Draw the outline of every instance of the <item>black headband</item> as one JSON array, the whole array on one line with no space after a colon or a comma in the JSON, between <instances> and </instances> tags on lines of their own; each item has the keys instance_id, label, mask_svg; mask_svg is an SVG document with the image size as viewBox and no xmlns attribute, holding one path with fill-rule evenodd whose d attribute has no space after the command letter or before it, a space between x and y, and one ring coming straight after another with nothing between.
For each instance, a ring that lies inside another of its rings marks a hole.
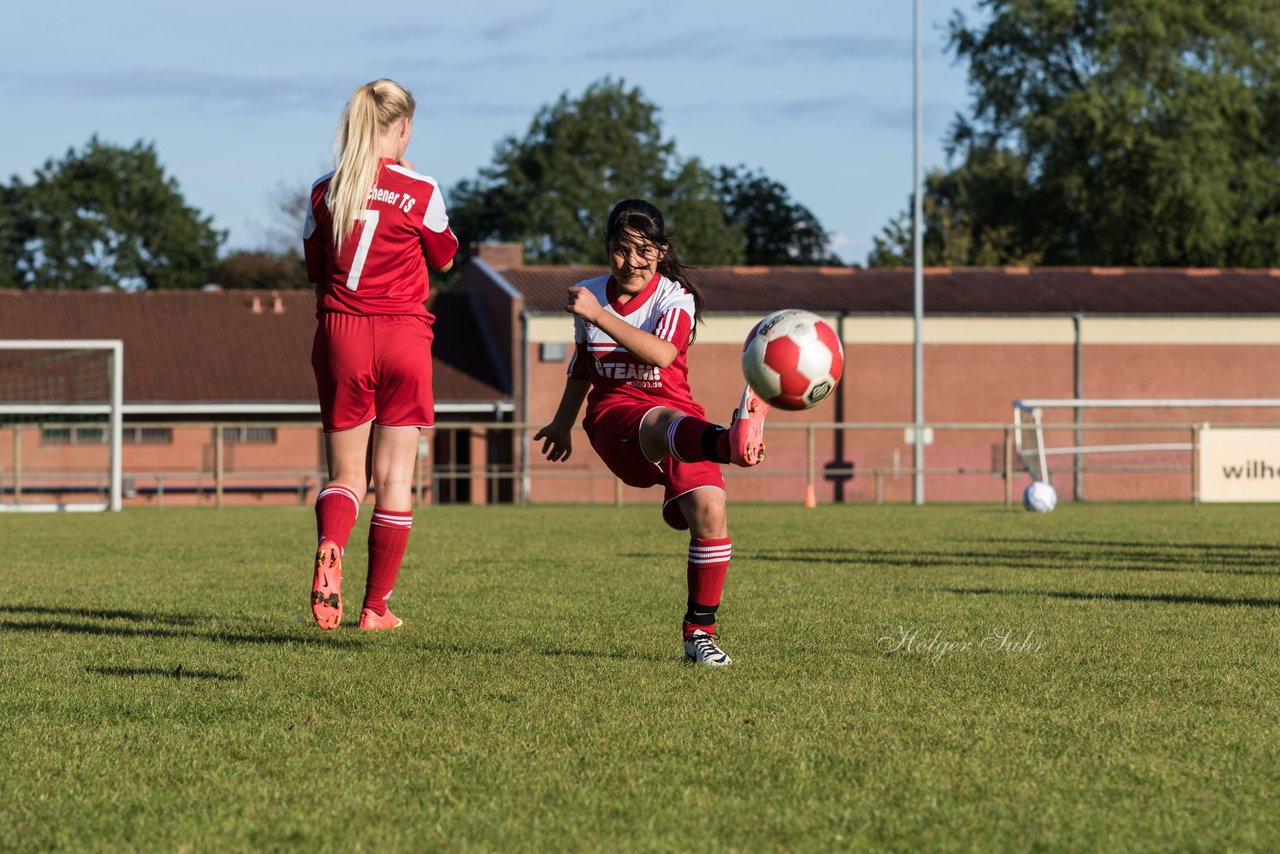
<instances>
[{"instance_id":1,"label":"black headband","mask_svg":"<svg viewBox=\"0 0 1280 854\"><path fill-rule=\"evenodd\" d=\"M660 233L665 233L665 225L664 218L660 210L650 202L642 199L625 199L616 204L609 216L606 229L606 233L615 233L618 220L625 213L634 211L645 214L655 222Z\"/></svg>"}]
</instances>

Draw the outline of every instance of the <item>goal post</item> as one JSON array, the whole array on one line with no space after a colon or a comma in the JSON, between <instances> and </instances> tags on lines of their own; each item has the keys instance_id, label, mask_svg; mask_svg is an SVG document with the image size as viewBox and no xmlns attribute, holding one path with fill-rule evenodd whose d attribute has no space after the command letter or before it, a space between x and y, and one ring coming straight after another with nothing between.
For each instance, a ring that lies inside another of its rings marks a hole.
<instances>
[{"instance_id":1,"label":"goal post","mask_svg":"<svg viewBox=\"0 0 1280 854\"><path fill-rule=\"evenodd\" d=\"M106 422L107 466L107 501L98 503L21 503L20 494L21 447L15 438L13 499L11 503L0 501L0 510L42 510L97 509L119 511L122 505L123 393L123 341L96 339L0 340L0 424L17 426L88 417ZM69 363L87 354L102 354L108 363L104 377L91 358L87 366L74 366Z\"/></svg>"},{"instance_id":2,"label":"goal post","mask_svg":"<svg viewBox=\"0 0 1280 854\"><path fill-rule=\"evenodd\" d=\"M1075 461L1057 470L1073 473L1078 489L1085 456L1099 455L1112 461L1105 466L1091 466L1087 471L1099 473L1110 467L1112 473L1127 465L1131 473L1154 473L1160 465L1166 472L1182 466L1192 473L1194 500L1199 431L1212 421L1217 426L1276 426L1276 417L1280 415L1280 398L1043 398L1013 400L1014 444L1018 459L1034 479L1049 480L1053 457L1070 456ZM1045 440L1048 433L1073 433L1074 442L1064 443ZM1083 413L1090 411L1120 412L1112 418L1082 419ZM1186 440L1172 442L1178 430L1185 431ZM1147 421L1157 412L1170 413L1160 420ZM1087 435L1111 437L1089 443ZM1070 414L1058 420L1052 413Z\"/></svg>"},{"instance_id":3,"label":"goal post","mask_svg":"<svg viewBox=\"0 0 1280 854\"><path fill-rule=\"evenodd\" d=\"M1042 421L1042 411L1034 402L1014 401L1013 421L1014 425L1014 448L1016 456L1026 471L1037 481L1047 481L1049 477Z\"/></svg>"}]
</instances>

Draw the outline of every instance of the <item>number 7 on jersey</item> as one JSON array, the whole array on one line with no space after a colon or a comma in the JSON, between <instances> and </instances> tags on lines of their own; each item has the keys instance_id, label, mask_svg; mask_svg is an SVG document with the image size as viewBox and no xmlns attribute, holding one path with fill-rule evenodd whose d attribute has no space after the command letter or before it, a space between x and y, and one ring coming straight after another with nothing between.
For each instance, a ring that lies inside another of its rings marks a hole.
<instances>
[{"instance_id":1,"label":"number 7 on jersey","mask_svg":"<svg viewBox=\"0 0 1280 854\"><path fill-rule=\"evenodd\" d=\"M359 281L379 220L379 210L363 210L356 215L356 219L364 222L350 271L347 278L346 287L352 291L357 291Z\"/></svg>"}]
</instances>

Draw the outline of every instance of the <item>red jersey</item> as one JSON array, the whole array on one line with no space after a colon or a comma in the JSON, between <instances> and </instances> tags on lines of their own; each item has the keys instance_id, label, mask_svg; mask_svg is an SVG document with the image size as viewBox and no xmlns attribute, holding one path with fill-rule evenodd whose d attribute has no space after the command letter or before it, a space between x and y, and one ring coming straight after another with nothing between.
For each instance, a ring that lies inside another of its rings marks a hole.
<instances>
[{"instance_id":1,"label":"red jersey","mask_svg":"<svg viewBox=\"0 0 1280 854\"><path fill-rule=\"evenodd\" d=\"M662 368L643 362L622 347L600 328L575 317L575 351L568 368L569 375L576 379L590 379L592 387L587 400L587 415L617 403L669 406L687 412L703 413L693 400L688 382L686 355L692 331L695 306L693 296L678 283L656 273L643 290L624 304L614 301L616 289L610 276L580 282L579 286L588 289L605 309L635 327L672 343L677 349L677 356L670 366Z\"/></svg>"},{"instance_id":2,"label":"red jersey","mask_svg":"<svg viewBox=\"0 0 1280 854\"><path fill-rule=\"evenodd\" d=\"M333 172L317 180L312 188L303 233L304 249L309 281L320 286L319 310L361 315L409 315L431 317L424 306L429 294L428 267L441 268L453 258L459 242L449 227L442 194L436 181L383 158L367 203L338 254L333 252L332 217L326 201Z\"/></svg>"}]
</instances>

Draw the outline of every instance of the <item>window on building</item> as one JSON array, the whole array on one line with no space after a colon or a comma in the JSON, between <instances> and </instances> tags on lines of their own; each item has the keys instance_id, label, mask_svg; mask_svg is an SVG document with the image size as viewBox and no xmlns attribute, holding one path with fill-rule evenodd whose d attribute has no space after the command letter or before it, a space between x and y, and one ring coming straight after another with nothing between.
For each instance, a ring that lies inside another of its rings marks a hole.
<instances>
[{"instance_id":1,"label":"window on building","mask_svg":"<svg viewBox=\"0 0 1280 854\"><path fill-rule=\"evenodd\" d=\"M275 427L227 427L223 428L223 438L225 444L275 444L277 440L277 432Z\"/></svg>"},{"instance_id":2,"label":"window on building","mask_svg":"<svg viewBox=\"0 0 1280 854\"><path fill-rule=\"evenodd\" d=\"M148 445L163 444L173 444L173 432L171 428L135 427L125 427L123 433L123 441L127 444L144 444Z\"/></svg>"},{"instance_id":3,"label":"window on building","mask_svg":"<svg viewBox=\"0 0 1280 854\"><path fill-rule=\"evenodd\" d=\"M107 442L107 429L100 427L41 427L41 443L51 445L78 445L101 444Z\"/></svg>"},{"instance_id":4,"label":"window on building","mask_svg":"<svg viewBox=\"0 0 1280 854\"><path fill-rule=\"evenodd\" d=\"M80 445L103 444L109 441L109 430L104 427L77 427L44 427L41 431L41 443L52 445ZM122 443L127 444L172 444L172 428L132 427L126 426L122 430Z\"/></svg>"},{"instance_id":5,"label":"window on building","mask_svg":"<svg viewBox=\"0 0 1280 854\"><path fill-rule=\"evenodd\" d=\"M568 356L568 345L564 342L541 342L539 349L539 355L540 361L547 362L557 362L562 361Z\"/></svg>"}]
</instances>

